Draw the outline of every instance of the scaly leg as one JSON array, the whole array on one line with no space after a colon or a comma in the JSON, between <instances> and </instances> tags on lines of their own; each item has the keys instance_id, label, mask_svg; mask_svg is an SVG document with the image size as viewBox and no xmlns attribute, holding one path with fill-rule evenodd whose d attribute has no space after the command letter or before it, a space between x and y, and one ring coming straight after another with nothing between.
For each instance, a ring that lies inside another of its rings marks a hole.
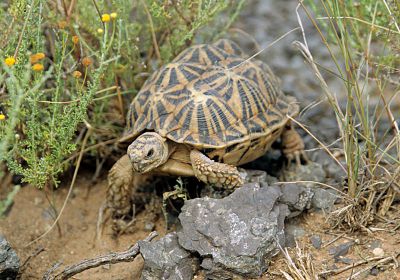
<instances>
[{"instance_id":1,"label":"scaly leg","mask_svg":"<svg viewBox=\"0 0 400 280\"><path fill-rule=\"evenodd\" d=\"M107 203L107 207L111 209L113 218L118 217L122 217L129 214L132 206L131 201L133 186L133 176L134 178L132 167L128 155L125 155L119 159L110 170L108 176Z\"/></svg>"},{"instance_id":2,"label":"scaly leg","mask_svg":"<svg viewBox=\"0 0 400 280\"><path fill-rule=\"evenodd\" d=\"M214 184L219 187L230 188L238 187L243 185L244 181L236 167L227 164L215 162L197 150L191 150L190 154L190 158L195 176L200 180L206 183Z\"/></svg>"},{"instance_id":3,"label":"scaly leg","mask_svg":"<svg viewBox=\"0 0 400 280\"><path fill-rule=\"evenodd\" d=\"M282 141L282 149L283 153L288 160L289 164L294 158L296 161L297 165L301 165L301 160L302 158L305 162L309 161L304 151L304 143L302 139L295 129L292 126L290 122L286 125L281 137Z\"/></svg>"},{"instance_id":4,"label":"scaly leg","mask_svg":"<svg viewBox=\"0 0 400 280\"><path fill-rule=\"evenodd\" d=\"M108 210L111 212L111 216L113 223L113 229L114 233L118 233L126 231L131 226L135 220L135 213L130 213L135 210L134 206L132 199L135 189L146 182L151 176L151 174L147 175L138 174L134 173L128 155L125 155L119 159L110 170L108 176L108 187L106 197L106 205L99 212L99 217L97 235L99 237L102 230L102 225L104 222L103 216L104 212Z\"/></svg>"}]
</instances>

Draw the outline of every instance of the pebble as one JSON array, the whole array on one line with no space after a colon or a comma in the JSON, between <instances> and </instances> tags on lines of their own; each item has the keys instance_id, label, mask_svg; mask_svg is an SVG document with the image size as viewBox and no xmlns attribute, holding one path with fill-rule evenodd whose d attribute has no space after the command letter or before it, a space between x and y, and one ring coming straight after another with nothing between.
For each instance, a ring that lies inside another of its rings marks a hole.
<instances>
[{"instance_id":1,"label":"pebble","mask_svg":"<svg viewBox=\"0 0 400 280\"><path fill-rule=\"evenodd\" d=\"M379 270L375 267L374 267L370 270L370 274L374 276L377 276L379 272Z\"/></svg>"},{"instance_id":2,"label":"pebble","mask_svg":"<svg viewBox=\"0 0 400 280\"><path fill-rule=\"evenodd\" d=\"M144 226L144 228L146 231L150 231L154 230L155 226L156 225L152 222L147 221Z\"/></svg>"},{"instance_id":3,"label":"pebble","mask_svg":"<svg viewBox=\"0 0 400 280\"><path fill-rule=\"evenodd\" d=\"M383 249L378 247L378 248L373 249L372 253L376 256L379 257L383 257L384 255L384 251Z\"/></svg>"},{"instance_id":4,"label":"pebble","mask_svg":"<svg viewBox=\"0 0 400 280\"><path fill-rule=\"evenodd\" d=\"M336 259L341 256L345 256L348 252L350 248L354 245L354 242L352 241L348 242L347 242L335 247L329 249L329 254L334 256L335 260Z\"/></svg>"},{"instance_id":5,"label":"pebble","mask_svg":"<svg viewBox=\"0 0 400 280\"><path fill-rule=\"evenodd\" d=\"M321 248L322 242L321 237L318 235L314 235L310 237L310 240L314 248L319 249Z\"/></svg>"}]
</instances>

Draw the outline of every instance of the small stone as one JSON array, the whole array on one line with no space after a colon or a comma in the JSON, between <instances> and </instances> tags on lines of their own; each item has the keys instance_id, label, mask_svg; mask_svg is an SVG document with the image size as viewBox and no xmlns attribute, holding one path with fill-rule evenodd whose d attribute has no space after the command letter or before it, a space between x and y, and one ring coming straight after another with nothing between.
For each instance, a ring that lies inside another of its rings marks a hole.
<instances>
[{"instance_id":1,"label":"small stone","mask_svg":"<svg viewBox=\"0 0 400 280\"><path fill-rule=\"evenodd\" d=\"M377 276L379 273L379 269L375 267L374 267L370 270L370 274L374 276Z\"/></svg>"},{"instance_id":2,"label":"small stone","mask_svg":"<svg viewBox=\"0 0 400 280\"><path fill-rule=\"evenodd\" d=\"M372 253L377 257L383 257L384 255L385 254L383 249L378 247L374 249L373 249Z\"/></svg>"},{"instance_id":3,"label":"small stone","mask_svg":"<svg viewBox=\"0 0 400 280\"><path fill-rule=\"evenodd\" d=\"M314 248L319 249L321 248L322 242L321 237L318 235L314 235L310 237L311 244L312 244Z\"/></svg>"},{"instance_id":4,"label":"small stone","mask_svg":"<svg viewBox=\"0 0 400 280\"><path fill-rule=\"evenodd\" d=\"M335 260L340 256L345 256L348 252L350 248L354 245L354 243L353 241L349 241L349 242L344 243L340 245L329 249L329 253L331 256L332 254L335 259Z\"/></svg>"},{"instance_id":5,"label":"small stone","mask_svg":"<svg viewBox=\"0 0 400 280\"><path fill-rule=\"evenodd\" d=\"M153 222L147 221L144 226L144 230L148 231L152 231L155 227L155 224Z\"/></svg>"},{"instance_id":6,"label":"small stone","mask_svg":"<svg viewBox=\"0 0 400 280\"><path fill-rule=\"evenodd\" d=\"M168 234L155 242L139 241L140 252L144 260L144 266L141 277L142 280L154 280L158 279L171 280L192 280L194 273L193 268L195 265L195 260L190 255L190 253L179 246L176 233L174 232Z\"/></svg>"},{"instance_id":7,"label":"small stone","mask_svg":"<svg viewBox=\"0 0 400 280\"><path fill-rule=\"evenodd\" d=\"M11 247L10 245L3 235L0 234L0 279L10 280L15 279L17 277L20 266L19 259L15 251Z\"/></svg>"}]
</instances>

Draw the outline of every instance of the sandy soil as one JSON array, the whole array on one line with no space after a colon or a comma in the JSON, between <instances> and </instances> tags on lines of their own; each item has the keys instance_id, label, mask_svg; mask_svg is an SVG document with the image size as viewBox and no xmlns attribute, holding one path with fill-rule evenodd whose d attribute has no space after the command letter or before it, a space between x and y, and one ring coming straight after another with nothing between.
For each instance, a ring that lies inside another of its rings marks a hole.
<instances>
[{"instance_id":1,"label":"sandy soil","mask_svg":"<svg viewBox=\"0 0 400 280\"><path fill-rule=\"evenodd\" d=\"M25 187L16 195L13 207L6 218L0 220L0 233L5 235L8 240L16 251L22 263L39 248L44 248L43 252L31 259L23 268L22 279L41 279L45 271L55 263L61 261L66 265L72 264L86 258L90 258L113 251L123 251L127 249L137 241L146 237L150 233L143 230L143 225L140 221L145 219L145 213L138 216L138 230L133 234L124 235L116 239L112 237L110 227L106 227L101 240L96 242L96 226L98 210L105 198L106 180L92 186L87 178L81 175L74 189L72 197L69 201L59 222L60 230L56 227L42 239L27 247L26 245L47 230L53 223L54 213L43 191L30 186ZM78 279L139 279L143 262L140 256L132 263L126 263L92 269L79 275ZM68 191L67 185L54 192L53 198L57 208L60 209ZM162 220L156 225L156 229L162 236L165 232Z\"/></svg>"}]
</instances>

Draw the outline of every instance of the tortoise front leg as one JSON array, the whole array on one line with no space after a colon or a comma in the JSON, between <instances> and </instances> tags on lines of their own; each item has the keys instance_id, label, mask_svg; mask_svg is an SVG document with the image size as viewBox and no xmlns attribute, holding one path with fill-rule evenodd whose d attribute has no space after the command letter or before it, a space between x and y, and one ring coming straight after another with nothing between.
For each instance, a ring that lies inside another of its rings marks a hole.
<instances>
[{"instance_id":1,"label":"tortoise front leg","mask_svg":"<svg viewBox=\"0 0 400 280\"><path fill-rule=\"evenodd\" d=\"M308 160L306 153L305 155L304 148L304 143L302 139L296 130L295 130L290 122L288 122L285 127L282 133L281 139L282 141L282 151L284 155L288 160L289 164L294 158L296 161L297 165L301 165L301 159L303 159L306 163Z\"/></svg>"},{"instance_id":2,"label":"tortoise front leg","mask_svg":"<svg viewBox=\"0 0 400 280\"><path fill-rule=\"evenodd\" d=\"M107 201L107 206L112 212L112 217L119 217L123 216L128 215L130 211L132 206L131 201L133 186L133 172L131 164L128 155L125 155L116 162L110 170L108 174L108 186L106 199Z\"/></svg>"},{"instance_id":3,"label":"tortoise front leg","mask_svg":"<svg viewBox=\"0 0 400 280\"><path fill-rule=\"evenodd\" d=\"M213 184L217 186L227 188L231 188L238 187L243 185L244 181L236 167L227 164L215 162L197 150L191 150L190 154L190 158L195 176L200 180L206 183Z\"/></svg>"},{"instance_id":4,"label":"tortoise front leg","mask_svg":"<svg viewBox=\"0 0 400 280\"><path fill-rule=\"evenodd\" d=\"M125 155L119 159L110 170L108 176L108 187L106 197L106 210L110 210L113 224L113 229L114 233L121 233L127 230L135 221L134 205L132 200L135 190L142 185L144 185L152 176L152 174L142 174L134 173L128 155Z\"/></svg>"}]
</instances>

